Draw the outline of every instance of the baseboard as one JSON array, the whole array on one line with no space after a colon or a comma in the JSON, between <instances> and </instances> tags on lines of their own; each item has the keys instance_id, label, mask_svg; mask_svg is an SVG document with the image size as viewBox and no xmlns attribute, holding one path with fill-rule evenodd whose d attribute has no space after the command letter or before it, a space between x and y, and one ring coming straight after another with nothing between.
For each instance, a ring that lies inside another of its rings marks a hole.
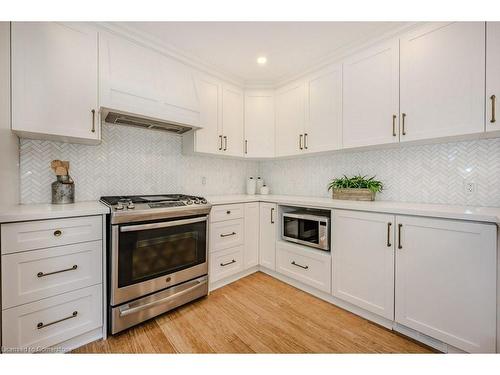
<instances>
[{"instance_id":1,"label":"baseboard","mask_svg":"<svg viewBox=\"0 0 500 375\"><path fill-rule=\"evenodd\" d=\"M219 288L234 282L240 279L253 273L258 272L260 267L257 265L226 278L217 281L209 284L209 292L213 291Z\"/></svg>"}]
</instances>

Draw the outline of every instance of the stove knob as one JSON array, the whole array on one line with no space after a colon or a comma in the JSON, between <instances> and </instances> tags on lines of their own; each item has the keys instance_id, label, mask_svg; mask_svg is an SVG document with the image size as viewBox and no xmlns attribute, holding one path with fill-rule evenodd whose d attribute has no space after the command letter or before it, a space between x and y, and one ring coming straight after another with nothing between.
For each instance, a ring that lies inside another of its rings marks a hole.
<instances>
[{"instance_id":1,"label":"stove knob","mask_svg":"<svg viewBox=\"0 0 500 375\"><path fill-rule=\"evenodd\" d=\"M134 203L130 202L132 203L130 203L127 205L127 209L134 209L135 207Z\"/></svg>"},{"instance_id":2,"label":"stove knob","mask_svg":"<svg viewBox=\"0 0 500 375\"><path fill-rule=\"evenodd\" d=\"M201 198L201 203L203 204L207 204L207 200L203 198L202 200Z\"/></svg>"},{"instance_id":3,"label":"stove knob","mask_svg":"<svg viewBox=\"0 0 500 375\"><path fill-rule=\"evenodd\" d=\"M195 198L194 203L196 204L200 204L200 200L197 198Z\"/></svg>"},{"instance_id":4,"label":"stove knob","mask_svg":"<svg viewBox=\"0 0 500 375\"><path fill-rule=\"evenodd\" d=\"M189 199L187 199L186 202L187 205L189 205L193 204L193 201Z\"/></svg>"},{"instance_id":5,"label":"stove knob","mask_svg":"<svg viewBox=\"0 0 500 375\"><path fill-rule=\"evenodd\" d=\"M116 210L123 210L124 208L123 204L119 203L116 205Z\"/></svg>"}]
</instances>

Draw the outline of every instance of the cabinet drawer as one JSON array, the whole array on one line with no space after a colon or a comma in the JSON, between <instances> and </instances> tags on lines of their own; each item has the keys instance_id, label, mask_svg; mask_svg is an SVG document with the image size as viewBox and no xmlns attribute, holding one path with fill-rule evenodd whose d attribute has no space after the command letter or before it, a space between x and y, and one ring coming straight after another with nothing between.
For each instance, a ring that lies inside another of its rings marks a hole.
<instances>
[{"instance_id":1,"label":"cabinet drawer","mask_svg":"<svg viewBox=\"0 0 500 375\"><path fill-rule=\"evenodd\" d=\"M317 250L313 250L290 244L278 242L276 250L276 271L277 271L287 276L302 282L325 292L330 293L331 287L331 257L329 253L322 254Z\"/></svg>"},{"instance_id":2,"label":"cabinet drawer","mask_svg":"<svg viewBox=\"0 0 500 375\"><path fill-rule=\"evenodd\" d=\"M1 250L2 254L14 253L24 251L71 244L102 239L102 220L101 216L89 216L84 217L50 220L15 223L5 224L1 225Z\"/></svg>"},{"instance_id":3,"label":"cabinet drawer","mask_svg":"<svg viewBox=\"0 0 500 375\"><path fill-rule=\"evenodd\" d=\"M65 341L102 326L102 284L90 287L49 298L36 302L8 309L2 312L2 344L4 348L25 348L30 351L38 351Z\"/></svg>"},{"instance_id":4,"label":"cabinet drawer","mask_svg":"<svg viewBox=\"0 0 500 375\"><path fill-rule=\"evenodd\" d=\"M244 204L231 204L228 205L213 206L211 210L210 217L210 222L217 222L226 220L230 220L244 217Z\"/></svg>"},{"instance_id":5,"label":"cabinet drawer","mask_svg":"<svg viewBox=\"0 0 500 375\"><path fill-rule=\"evenodd\" d=\"M101 283L102 279L102 241L87 242L45 249L5 255L2 258L2 309L9 308L85 287Z\"/></svg>"},{"instance_id":6,"label":"cabinet drawer","mask_svg":"<svg viewBox=\"0 0 500 375\"><path fill-rule=\"evenodd\" d=\"M224 250L210 255L210 272L209 279L210 277L210 282L214 282L237 273L243 270L243 245L238 247Z\"/></svg>"},{"instance_id":7,"label":"cabinet drawer","mask_svg":"<svg viewBox=\"0 0 500 375\"><path fill-rule=\"evenodd\" d=\"M244 219L237 219L233 220L225 221L211 224L210 233L210 252L214 252L220 250L242 245L244 241Z\"/></svg>"}]
</instances>

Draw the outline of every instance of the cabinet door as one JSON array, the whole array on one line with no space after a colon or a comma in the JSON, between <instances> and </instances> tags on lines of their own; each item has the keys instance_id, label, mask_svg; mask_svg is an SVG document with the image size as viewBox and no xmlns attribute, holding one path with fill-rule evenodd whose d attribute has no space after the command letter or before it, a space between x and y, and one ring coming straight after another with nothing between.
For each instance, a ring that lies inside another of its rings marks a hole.
<instances>
[{"instance_id":1,"label":"cabinet door","mask_svg":"<svg viewBox=\"0 0 500 375\"><path fill-rule=\"evenodd\" d=\"M486 131L500 130L499 104L500 102L500 22L488 22L486 25L487 32L486 59L486 98L487 102L486 107Z\"/></svg>"},{"instance_id":2,"label":"cabinet door","mask_svg":"<svg viewBox=\"0 0 500 375\"><path fill-rule=\"evenodd\" d=\"M221 110L221 85L216 81L208 77L199 77L197 80L197 91L199 100L200 118L200 126L202 127L194 132L194 151L197 152L218 154L216 153L222 153L221 140L222 135Z\"/></svg>"},{"instance_id":3,"label":"cabinet door","mask_svg":"<svg viewBox=\"0 0 500 375\"><path fill-rule=\"evenodd\" d=\"M303 138L305 118L305 91L303 82L297 82L276 92L276 156L286 156L299 154L303 152L303 139L300 143L300 135Z\"/></svg>"},{"instance_id":4,"label":"cabinet door","mask_svg":"<svg viewBox=\"0 0 500 375\"><path fill-rule=\"evenodd\" d=\"M191 69L177 61L152 49L119 36L102 32L100 36L100 98L102 107L129 112L154 118L195 126L199 126L199 112L195 81Z\"/></svg>"},{"instance_id":5,"label":"cabinet door","mask_svg":"<svg viewBox=\"0 0 500 375\"><path fill-rule=\"evenodd\" d=\"M245 93L245 157L274 157L275 153L275 127L274 94L272 91L251 91Z\"/></svg>"},{"instance_id":6,"label":"cabinet door","mask_svg":"<svg viewBox=\"0 0 500 375\"><path fill-rule=\"evenodd\" d=\"M342 123L342 65L337 65L328 68L318 73L307 81L308 99L308 119L304 134L304 145L305 151L312 152L317 152L341 149Z\"/></svg>"},{"instance_id":7,"label":"cabinet door","mask_svg":"<svg viewBox=\"0 0 500 375\"><path fill-rule=\"evenodd\" d=\"M497 230L496 225L425 218L398 216L396 229L399 233L396 254L395 320L399 323L466 351L471 352L495 352L496 338L496 236Z\"/></svg>"},{"instance_id":8,"label":"cabinet door","mask_svg":"<svg viewBox=\"0 0 500 375\"><path fill-rule=\"evenodd\" d=\"M259 202L254 202L245 204L244 231L244 264L245 268L249 268L255 266L259 264L259 222L260 218L259 213Z\"/></svg>"},{"instance_id":9,"label":"cabinet door","mask_svg":"<svg viewBox=\"0 0 500 375\"><path fill-rule=\"evenodd\" d=\"M243 107L244 101L243 92L236 88L225 86L223 86L222 93L222 119L223 139L224 143L223 148L225 155L236 156L243 156L244 132L244 114Z\"/></svg>"},{"instance_id":10,"label":"cabinet door","mask_svg":"<svg viewBox=\"0 0 500 375\"><path fill-rule=\"evenodd\" d=\"M342 125L343 141L343 147L345 148L394 143L399 141L398 117L399 111L399 44L398 40L392 40L357 54L344 62L343 67L343 121Z\"/></svg>"},{"instance_id":11,"label":"cabinet door","mask_svg":"<svg viewBox=\"0 0 500 375\"><path fill-rule=\"evenodd\" d=\"M348 302L393 321L394 314L394 216L385 214L338 210L334 210L333 215L332 235L333 241L332 251L333 271L333 295Z\"/></svg>"},{"instance_id":12,"label":"cabinet door","mask_svg":"<svg viewBox=\"0 0 500 375\"><path fill-rule=\"evenodd\" d=\"M22 135L38 138L50 138L67 141L89 143L97 143L101 137L98 116L98 36L96 31L78 23L34 22L12 22L12 129Z\"/></svg>"},{"instance_id":13,"label":"cabinet door","mask_svg":"<svg viewBox=\"0 0 500 375\"><path fill-rule=\"evenodd\" d=\"M275 270L276 266L276 225L278 218L277 205L272 203L268 203L260 202L260 223L259 264L271 270Z\"/></svg>"},{"instance_id":14,"label":"cabinet door","mask_svg":"<svg viewBox=\"0 0 500 375\"><path fill-rule=\"evenodd\" d=\"M408 141L484 132L485 48L485 22L457 22L455 23L433 23L417 29L401 38L401 118L405 117L401 127L401 141Z\"/></svg>"}]
</instances>

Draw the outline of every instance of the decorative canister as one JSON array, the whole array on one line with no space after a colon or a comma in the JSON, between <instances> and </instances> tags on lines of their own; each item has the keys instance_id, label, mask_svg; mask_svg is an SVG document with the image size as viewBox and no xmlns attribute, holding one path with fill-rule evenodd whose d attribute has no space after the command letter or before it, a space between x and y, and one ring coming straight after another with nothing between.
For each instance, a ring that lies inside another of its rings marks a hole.
<instances>
[{"instance_id":1,"label":"decorative canister","mask_svg":"<svg viewBox=\"0 0 500 375\"><path fill-rule=\"evenodd\" d=\"M262 178L261 177L257 177L256 184L256 193L259 194L261 189L264 184L264 182Z\"/></svg>"},{"instance_id":2,"label":"decorative canister","mask_svg":"<svg viewBox=\"0 0 500 375\"><path fill-rule=\"evenodd\" d=\"M74 203L75 187L73 180L67 175L57 175L57 181L53 182L51 186L52 188L52 204L63 204Z\"/></svg>"},{"instance_id":3,"label":"decorative canister","mask_svg":"<svg viewBox=\"0 0 500 375\"><path fill-rule=\"evenodd\" d=\"M249 177L247 180L246 189L247 194L250 195L255 195L256 191L256 182L254 178L253 177Z\"/></svg>"}]
</instances>

